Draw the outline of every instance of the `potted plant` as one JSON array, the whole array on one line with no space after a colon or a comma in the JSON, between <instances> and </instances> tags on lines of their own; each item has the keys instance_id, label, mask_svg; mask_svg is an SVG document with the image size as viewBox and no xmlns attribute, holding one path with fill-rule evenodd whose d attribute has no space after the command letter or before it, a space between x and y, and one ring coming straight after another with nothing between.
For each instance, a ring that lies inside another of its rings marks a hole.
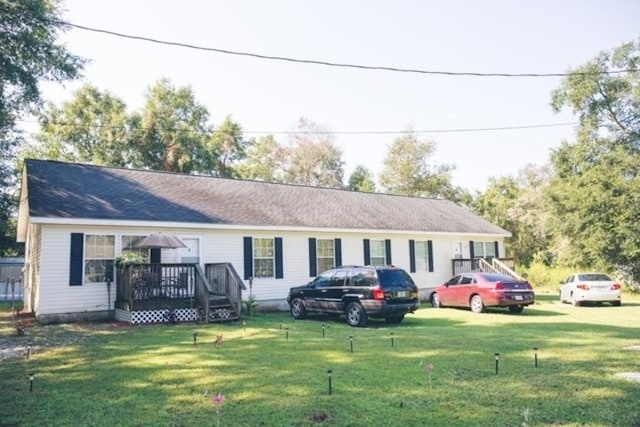
<instances>
[{"instance_id":1,"label":"potted plant","mask_svg":"<svg viewBox=\"0 0 640 427\"><path fill-rule=\"evenodd\" d=\"M137 252L123 252L120 256L116 257L115 261L117 268L122 268L127 265L144 263L145 260L141 254Z\"/></svg>"}]
</instances>

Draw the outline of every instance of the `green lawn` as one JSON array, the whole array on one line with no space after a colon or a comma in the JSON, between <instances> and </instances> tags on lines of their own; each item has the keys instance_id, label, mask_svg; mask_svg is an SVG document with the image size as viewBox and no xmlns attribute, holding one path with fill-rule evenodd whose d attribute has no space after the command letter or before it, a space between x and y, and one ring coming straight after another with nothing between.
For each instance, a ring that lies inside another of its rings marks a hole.
<instances>
[{"instance_id":1,"label":"green lawn","mask_svg":"<svg viewBox=\"0 0 640 427\"><path fill-rule=\"evenodd\" d=\"M35 349L29 355L0 361L0 425L5 426L201 426L286 426L441 426L538 426L640 426L640 384L615 377L620 372L640 372L640 352L627 348L640 345L640 297L625 296L622 307L575 307L559 304L555 296L541 296L519 316L497 309L478 315L465 310L424 308L393 327L373 321L368 328L350 328L340 319L293 321L286 313L258 315L234 324L192 324L92 329L82 325L31 327L27 339L14 337L5 305L0 330L2 343L30 340ZM67 341L67 345L38 349L39 344L54 341L58 335ZM218 419L212 399L217 392L225 395ZM220 348L212 345L218 333L225 337ZM495 352L501 353L496 374ZM327 369L332 372L330 395ZM29 375L35 373L31 392ZM533 347L538 348L536 368ZM197 331L197 346L192 342Z\"/></svg>"}]
</instances>

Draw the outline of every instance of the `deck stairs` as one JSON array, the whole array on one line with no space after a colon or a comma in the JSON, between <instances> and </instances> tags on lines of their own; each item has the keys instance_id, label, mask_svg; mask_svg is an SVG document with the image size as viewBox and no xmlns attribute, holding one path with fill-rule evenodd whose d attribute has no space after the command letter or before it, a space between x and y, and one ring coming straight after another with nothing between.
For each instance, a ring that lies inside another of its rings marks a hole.
<instances>
[{"instance_id":1,"label":"deck stairs","mask_svg":"<svg viewBox=\"0 0 640 427\"><path fill-rule=\"evenodd\" d=\"M208 323L214 323L238 320L240 316L236 309L227 296L221 295L213 295L209 295L209 314L207 319L204 319L205 314L202 308L200 310L200 318Z\"/></svg>"},{"instance_id":2,"label":"deck stairs","mask_svg":"<svg viewBox=\"0 0 640 427\"><path fill-rule=\"evenodd\" d=\"M508 275L514 279L520 281L526 281L526 279L519 275L514 271L506 265L497 259L493 258L490 262L485 259L479 259L479 267L481 271L485 272L489 272Z\"/></svg>"}]
</instances>

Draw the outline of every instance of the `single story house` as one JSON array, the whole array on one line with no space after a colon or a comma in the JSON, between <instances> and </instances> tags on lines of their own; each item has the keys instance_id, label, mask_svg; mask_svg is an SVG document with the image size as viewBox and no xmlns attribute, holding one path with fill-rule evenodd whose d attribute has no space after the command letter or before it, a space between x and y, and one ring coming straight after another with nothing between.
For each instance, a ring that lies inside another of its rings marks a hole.
<instances>
[{"instance_id":1,"label":"single story house","mask_svg":"<svg viewBox=\"0 0 640 427\"><path fill-rule=\"evenodd\" d=\"M214 288L231 280L239 290L235 298L256 300L262 307L286 308L285 299L290 287L306 283L322 271L337 265L373 265L392 264L406 269L423 291L443 282L460 268L471 268L475 259L503 260L504 240L510 233L451 201L253 181L32 159L24 162L18 221L18 242L25 242L24 291L25 311L33 312L42 323L61 321L84 316L113 316L134 322L163 321L174 311L164 305L163 317L131 317L135 307L149 311L152 307L139 305L139 299L171 295L165 287L151 292L152 265L160 266L159 274L181 277L190 310L202 309L198 302L203 289L216 293ZM135 243L143 237L160 233L177 235L185 245L178 248L137 248ZM118 270L118 260L128 254L140 256L140 266L134 270Z\"/></svg>"}]
</instances>

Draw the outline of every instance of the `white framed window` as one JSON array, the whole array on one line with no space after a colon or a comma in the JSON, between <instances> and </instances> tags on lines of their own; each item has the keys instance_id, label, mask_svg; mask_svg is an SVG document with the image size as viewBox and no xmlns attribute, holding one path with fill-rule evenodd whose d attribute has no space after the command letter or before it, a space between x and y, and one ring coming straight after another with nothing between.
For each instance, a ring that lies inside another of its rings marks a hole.
<instances>
[{"instance_id":1,"label":"white framed window","mask_svg":"<svg viewBox=\"0 0 640 427\"><path fill-rule=\"evenodd\" d=\"M253 238L253 255L254 277L259 278L274 277L275 261L274 238Z\"/></svg>"},{"instance_id":2,"label":"white framed window","mask_svg":"<svg viewBox=\"0 0 640 427\"><path fill-rule=\"evenodd\" d=\"M96 235L86 234L84 245L84 283L101 283L105 282L107 278L113 278L115 254L115 236L111 235Z\"/></svg>"},{"instance_id":3,"label":"white framed window","mask_svg":"<svg viewBox=\"0 0 640 427\"><path fill-rule=\"evenodd\" d=\"M140 258L142 263L150 263L150 253L149 249L135 248L133 245L138 241L147 236L127 235L123 235L121 239L121 256L134 255Z\"/></svg>"},{"instance_id":4,"label":"white framed window","mask_svg":"<svg viewBox=\"0 0 640 427\"><path fill-rule=\"evenodd\" d=\"M479 258L496 257L495 246L495 242L478 242L474 241L474 257Z\"/></svg>"},{"instance_id":5,"label":"white framed window","mask_svg":"<svg viewBox=\"0 0 640 427\"><path fill-rule=\"evenodd\" d=\"M416 271L429 271L429 248L428 241L415 241L415 251Z\"/></svg>"},{"instance_id":6,"label":"white framed window","mask_svg":"<svg viewBox=\"0 0 640 427\"><path fill-rule=\"evenodd\" d=\"M385 240L370 240L370 261L371 265L377 266L381 266L386 265Z\"/></svg>"},{"instance_id":7,"label":"white framed window","mask_svg":"<svg viewBox=\"0 0 640 427\"><path fill-rule=\"evenodd\" d=\"M317 271L322 272L331 269L335 266L335 244L333 239L316 239L316 255Z\"/></svg>"}]
</instances>

